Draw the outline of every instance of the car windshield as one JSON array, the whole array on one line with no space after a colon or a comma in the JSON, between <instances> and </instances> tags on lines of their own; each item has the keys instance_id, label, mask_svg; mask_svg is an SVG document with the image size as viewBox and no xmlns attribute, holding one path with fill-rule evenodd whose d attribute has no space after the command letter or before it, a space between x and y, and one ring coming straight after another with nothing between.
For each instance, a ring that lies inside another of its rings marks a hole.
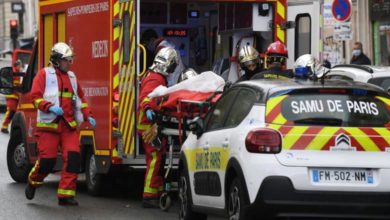
<instances>
[{"instance_id":1,"label":"car windshield","mask_svg":"<svg viewBox=\"0 0 390 220\"><path fill-rule=\"evenodd\" d=\"M328 91L323 92L315 91L315 94L309 92L305 93L293 93L276 97L270 98L267 104L267 115L266 119L268 123L281 124L307 125L330 126L357 127L385 127L389 126L390 115L389 110L390 99L375 93L359 89L350 91L344 89L340 90ZM280 102L275 104L273 99Z\"/></svg>"}]
</instances>

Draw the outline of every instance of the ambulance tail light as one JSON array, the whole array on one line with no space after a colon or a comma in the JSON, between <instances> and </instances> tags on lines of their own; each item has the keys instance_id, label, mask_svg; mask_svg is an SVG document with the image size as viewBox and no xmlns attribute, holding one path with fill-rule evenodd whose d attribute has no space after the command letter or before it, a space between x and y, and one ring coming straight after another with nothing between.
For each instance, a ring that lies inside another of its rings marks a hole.
<instances>
[{"instance_id":1,"label":"ambulance tail light","mask_svg":"<svg viewBox=\"0 0 390 220\"><path fill-rule=\"evenodd\" d=\"M114 91L113 96L113 104L112 111L114 115L118 115L119 111L119 101L120 97L118 92L116 91Z\"/></svg>"},{"instance_id":2,"label":"ambulance tail light","mask_svg":"<svg viewBox=\"0 0 390 220\"><path fill-rule=\"evenodd\" d=\"M346 94L347 92L347 90L343 89L319 89L319 93L334 94Z\"/></svg>"},{"instance_id":3,"label":"ambulance tail light","mask_svg":"<svg viewBox=\"0 0 390 220\"><path fill-rule=\"evenodd\" d=\"M112 119L112 126L116 128L118 128L119 124L118 114L119 112L118 105L119 104L114 102L114 105L112 110L113 114Z\"/></svg>"},{"instance_id":4,"label":"ambulance tail light","mask_svg":"<svg viewBox=\"0 0 390 220\"><path fill-rule=\"evenodd\" d=\"M116 90L113 94L113 99L115 102L119 102L120 96L118 92Z\"/></svg>"},{"instance_id":5,"label":"ambulance tail light","mask_svg":"<svg viewBox=\"0 0 390 220\"><path fill-rule=\"evenodd\" d=\"M263 128L258 128L250 131L247 136L245 142L246 148L248 152L255 153L266 153L275 154L280 152L282 147L281 135L276 131L271 129Z\"/></svg>"},{"instance_id":6,"label":"ambulance tail light","mask_svg":"<svg viewBox=\"0 0 390 220\"><path fill-rule=\"evenodd\" d=\"M114 105L112 109L113 113L116 115L118 115L119 111L119 108L118 103L114 103Z\"/></svg>"},{"instance_id":7,"label":"ambulance tail light","mask_svg":"<svg viewBox=\"0 0 390 220\"><path fill-rule=\"evenodd\" d=\"M112 126L116 128L120 127L119 126L119 122L118 117L114 117L112 120Z\"/></svg>"}]
</instances>

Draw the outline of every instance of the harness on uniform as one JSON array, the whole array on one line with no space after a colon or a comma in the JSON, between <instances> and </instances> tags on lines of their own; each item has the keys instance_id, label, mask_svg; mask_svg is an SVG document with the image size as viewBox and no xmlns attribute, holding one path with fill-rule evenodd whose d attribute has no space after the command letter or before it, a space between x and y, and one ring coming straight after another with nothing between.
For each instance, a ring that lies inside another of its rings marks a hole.
<instances>
[{"instance_id":1,"label":"harness on uniform","mask_svg":"<svg viewBox=\"0 0 390 220\"><path fill-rule=\"evenodd\" d=\"M55 69L51 67L45 67L46 79L45 90L43 95L43 99L52 103L59 106L60 105L60 101L59 91L57 78ZM81 101L77 93L77 80L75 75L72 71L68 71L67 74L70 80L73 91L72 97L71 98L73 107L75 112L74 117L77 124L81 124L83 121L83 116L81 110ZM52 113L47 113L42 111L38 109L37 120L38 122L47 123L52 123L56 120L57 116Z\"/></svg>"}]
</instances>

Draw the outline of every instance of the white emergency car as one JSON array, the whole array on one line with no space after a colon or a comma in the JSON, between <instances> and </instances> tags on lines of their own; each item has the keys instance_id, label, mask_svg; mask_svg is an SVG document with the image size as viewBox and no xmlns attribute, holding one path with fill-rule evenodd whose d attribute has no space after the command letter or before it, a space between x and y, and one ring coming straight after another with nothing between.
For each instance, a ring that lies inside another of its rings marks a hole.
<instances>
[{"instance_id":1,"label":"white emergency car","mask_svg":"<svg viewBox=\"0 0 390 220\"><path fill-rule=\"evenodd\" d=\"M264 79L246 81L235 85L224 93L203 119L196 120L191 124L193 133L189 135L182 147L179 166L180 176L179 181L180 219L207 219L207 213L220 213L228 215L229 219L271 219L282 216L306 217L377 218L390 218L390 97L379 88L370 84L339 80L326 80L323 84L319 82L289 80L285 81Z\"/></svg>"},{"instance_id":2,"label":"white emergency car","mask_svg":"<svg viewBox=\"0 0 390 220\"><path fill-rule=\"evenodd\" d=\"M331 71L327 74L327 78L334 79L339 79L355 81L362 82L370 83L382 87L386 91L388 91L390 87L390 67L378 66L359 65L347 64L337 65L331 69Z\"/></svg>"}]
</instances>

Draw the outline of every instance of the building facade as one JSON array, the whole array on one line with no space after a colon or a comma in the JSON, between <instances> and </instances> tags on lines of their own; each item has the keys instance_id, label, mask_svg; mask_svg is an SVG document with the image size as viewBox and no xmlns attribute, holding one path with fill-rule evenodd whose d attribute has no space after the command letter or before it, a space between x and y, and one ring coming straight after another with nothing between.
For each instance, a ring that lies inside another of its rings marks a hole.
<instances>
[{"instance_id":1,"label":"building facade","mask_svg":"<svg viewBox=\"0 0 390 220\"><path fill-rule=\"evenodd\" d=\"M12 48L10 37L10 27L9 22L12 18L18 20L18 25L23 24L23 33L19 33L19 39L33 37L36 35L37 27L38 27L37 20L38 0L1 0L0 3L0 53L8 51ZM12 3L22 3L24 6L24 11L23 16L19 16L19 13L12 13ZM19 22L21 18L24 22Z\"/></svg>"},{"instance_id":2,"label":"building facade","mask_svg":"<svg viewBox=\"0 0 390 220\"><path fill-rule=\"evenodd\" d=\"M373 54L374 64L385 65L387 66L390 65L390 0L370 0L369 11L370 9L369 17L372 28L373 48Z\"/></svg>"}]
</instances>

